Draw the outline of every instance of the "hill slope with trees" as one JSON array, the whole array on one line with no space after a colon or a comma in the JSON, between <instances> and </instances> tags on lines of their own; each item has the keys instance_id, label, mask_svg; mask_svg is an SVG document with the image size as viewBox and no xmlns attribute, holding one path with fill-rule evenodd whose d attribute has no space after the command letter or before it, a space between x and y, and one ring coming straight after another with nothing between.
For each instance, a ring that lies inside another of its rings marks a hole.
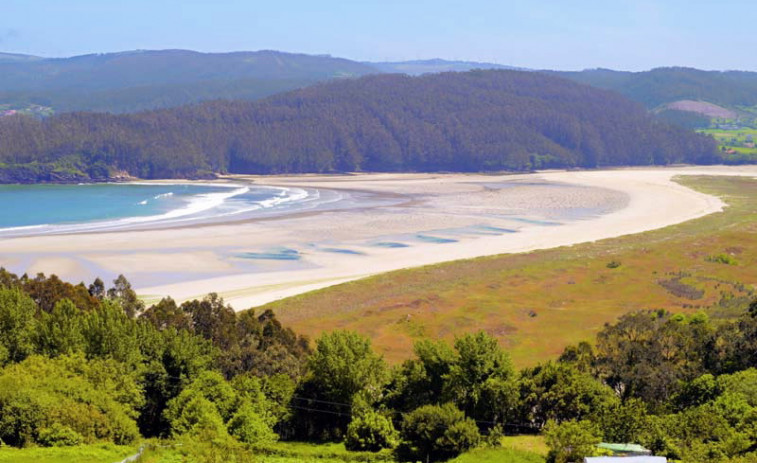
<instances>
[{"instance_id":1,"label":"hill slope with trees","mask_svg":"<svg viewBox=\"0 0 757 463\"><path fill-rule=\"evenodd\" d=\"M635 101L639 102L651 109L665 104L683 100L705 101L726 107L751 106L757 105L757 73L741 71L705 71L691 68L677 67L666 67L643 72L626 72L603 69L586 70L578 72L554 72L558 75L600 88L616 91Z\"/></svg>"},{"instance_id":2,"label":"hill slope with trees","mask_svg":"<svg viewBox=\"0 0 757 463\"><path fill-rule=\"evenodd\" d=\"M515 71L475 71L422 76L382 75L330 82L276 96L258 102L217 101L172 109L125 115L71 113L40 120L22 116L0 118L0 182L75 181L105 179L116 171L143 178L181 178L220 172L266 174L347 171L482 171L634 165L661 165L673 163L708 163L720 161L713 139L655 121L644 108L619 95L548 75Z\"/></svg>"}]
</instances>

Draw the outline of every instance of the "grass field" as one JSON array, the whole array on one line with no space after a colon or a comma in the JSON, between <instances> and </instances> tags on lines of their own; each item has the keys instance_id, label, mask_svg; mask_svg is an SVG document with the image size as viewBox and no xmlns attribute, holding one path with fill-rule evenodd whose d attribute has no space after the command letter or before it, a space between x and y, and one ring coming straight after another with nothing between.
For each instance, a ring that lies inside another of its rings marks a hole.
<instances>
[{"instance_id":1,"label":"grass field","mask_svg":"<svg viewBox=\"0 0 757 463\"><path fill-rule=\"evenodd\" d=\"M703 309L715 316L732 313L753 295L757 274L757 181L744 177L683 177L677 180L687 186L721 197L730 205L724 212L656 231L584 244L522 254L501 255L392 272L275 302L264 307L273 309L286 325L313 338L323 330L350 329L368 335L388 360L396 362L409 357L414 339L425 337L452 339L460 333L482 329L497 337L509 351L518 367L556 358L567 345L591 339L602 326L627 312L639 309L665 309L677 312L691 312Z\"/></svg>"},{"instance_id":2,"label":"grass field","mask_svg":"<svg viewBox=\"0 0 757 463\"><path fill-rule=\"evenodd\" d=\"M477 449L469 452L449 461L449 463L544 463L546 458L534 453L527 452L504 448L485 448L483 449Z\"/></svg>"},{"instance_id":3,"label":"grass field","mask_svg":"<svg viewBox=\"0 0 757 463\"><path fill-rule=\"evenodd\" d=\"M718 143L721 150L732 150L739 154L753 156L757 157L757 147L750 147L749 143L754 143L757 139L757 129L744 128L737 130L707 129L700 132L713 136Z\"/></svg>"},{"instance_id":4,"label":"grass field","mask_svg":"<svg viewBox=\"0 0 757 463\"><path fill-rule=\"evenodd\" d=\"M285 442L280 442L263 449L259 449L232 456L220 451L213 455L206 448L164 447L146 451L139 463L202 463L218 461L224 463L310 463L395 462L388 450L377 453L361 452L350 452L345 449L343 444L316 444ZM487 448L475 449L449 462L451 463L544 463L545 459L546 449L541 438L537 436L518 436L504 439L502 448ZM543 454L537 453L543 450Z\"/></svg>"},{"instance_id":5,"label":"grass field","mask_svg":"<svg viewBox=\"0 0 757 463\"><path fill-rule=\"evenodd\" d=\"M73 462L80 463L115 463L137 452L137 446L117 446L109 444L95 444L70 447L33 448L21 449L6 447L0 448L0 463L69 463Z\"/></svg>"}]
</instances>

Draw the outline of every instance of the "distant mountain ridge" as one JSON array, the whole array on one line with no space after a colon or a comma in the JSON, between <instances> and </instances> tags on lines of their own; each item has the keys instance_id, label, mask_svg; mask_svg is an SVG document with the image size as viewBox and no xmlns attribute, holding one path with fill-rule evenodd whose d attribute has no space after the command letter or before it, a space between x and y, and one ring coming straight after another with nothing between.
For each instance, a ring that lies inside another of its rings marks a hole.
<instances>
[{"instance_id":1,"label":"distant mountain ridge","mask_svg":"<svg viewBox=\"0 0 757 463\"><path fill-rule=\"evenodd\" d=\"M702 101L729 108L757 106L757 72L737 71L707 71L682 67L665 67L642 72L631 72L597 69L575 72L543 71L600 88L616 91L635 101L639 102L651 109L667 104L683 100Z\"/></svg>"},{"instance_id":2,"label":"distant mountain ridge","mask_svg":"<svg viewBox=\"0 0 757 463\"><path fill-rule=\"evenodd\" d=\"M363 62L372 66L382 72L389 73L401 73L411 75L419 75L431 73L446 72L465 72L476 69L489 70L493 69L504 70L526 70L528 69L518 67L493 63L468 61L453 61L438 58L434 59L391 62Z\"/></svg>"},{"instance_id":3,"label":"distant mountain ridge","mask_svg":"<svg viewBox=\"0 0 757 463\"><path fill-rule=\"evenodd\" d=\"M35 56L22 54L10 53L6 53L0 52L0 63L11 62L24 62L35 61L43 59L43 58Z\"/></svg>"},{"instance_id":4,"label":"distant mountain ridge","mask_svg":"<svg viewBox=\"0 0 757 463\"><path fill-rule=\"evenodd\" d=\"M0 106L13 109L37 105L51 108L57 112L86 111L125 113L171 107L217 99L235 99L254 100L333 79L359 77L371 74L398 73L414 76L444 72L466 72L474 69L529 70L496 63L437 59L390 62L359 62L327 55L310 55L267 50L250 52L204 53L188 50L136 50L114 53L92 54L63 58L48 58L12 53L0 53ZM679 67L669 67L640 72L615 71L606 69L592 69L581 71L533 71L555 75L600 88L615 91L658 112L672 104L681 108L706 108L709 103L740 114L757 114L757 73L740 71L708 71ZM674 104L682 101L707 103L702 105Z\"/></svg>"},{"instance_id":5,"label":"distant mountain ridge","mask_svg":"<svg viewBox=\"0 0 757 463\"><path fill-rule=\"evenodd\" d=\"M373 67L350 60L323 55L294 54L268 50L251 52L203 53L186 50L138 50L115 53L81 55L68 58L41 58L10 54L0 55L0 102L18 105L36 104L51 107L57 111L93 110L111 112L128 112L177 106L211 99L228 98L257 99L334 78L357 77L378 72Z\"/></svg>"}]
</instances>

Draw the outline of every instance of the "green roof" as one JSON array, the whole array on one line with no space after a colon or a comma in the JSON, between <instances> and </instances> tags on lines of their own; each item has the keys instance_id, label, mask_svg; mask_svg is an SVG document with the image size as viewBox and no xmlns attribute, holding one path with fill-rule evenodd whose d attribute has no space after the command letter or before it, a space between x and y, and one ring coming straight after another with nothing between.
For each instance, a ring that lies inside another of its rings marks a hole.
<instances>
[{"instance_id":1,"label":"green roof","mask_svg":"<svg viewBox=\"0 0 757 463\"><path fill-rule=\"evenodd\" d=\"M649 453L651 451L638 444L620 443L600 443L597 447L604 449L609 450L613 452L620 453Z\"/></svg>"}]
</instances>

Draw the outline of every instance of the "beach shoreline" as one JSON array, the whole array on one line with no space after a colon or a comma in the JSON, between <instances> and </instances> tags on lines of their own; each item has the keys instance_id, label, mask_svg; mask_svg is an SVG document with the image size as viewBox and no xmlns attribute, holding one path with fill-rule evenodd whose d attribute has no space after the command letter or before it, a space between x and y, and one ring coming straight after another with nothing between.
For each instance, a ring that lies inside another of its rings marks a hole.
<instances>
[{"instance_id":1,"label":"beach shoreline","mask_svg":"<svg viewBox=\"0 0 757 463\"><path fill-rule=\"evenodd\" d=\"M719 211L725 206L720 199L694 191L672 181L676 175L734 175L757 176L757 166L711 167L639 168L598 171L565 171L499 175L467 174L362 174L315 176L227 176L221 181L248 182L254 185L362 192L367 194L390 196L397 200L385 205L307 211L257 220L200 224L173 228L13 238L0 241L0 265L32 274L37 272L54 273L68 280L99 272L143 275L134 286L149 303L167 295L181 302L216 291L238 311L287 297L384 272L456 260L564 246L661 228ZM546 221L522 219L516 230L510 230L520 206L525 212L541 210L558 215L587 207L605 212L552 226ZM277 246L297 253L297 261L246 259ZM378 240L390 239L413 243L402 247L380 247ZM181 275L181 281L160 282L162 277Z\"/></svg>"}]
</instances>

